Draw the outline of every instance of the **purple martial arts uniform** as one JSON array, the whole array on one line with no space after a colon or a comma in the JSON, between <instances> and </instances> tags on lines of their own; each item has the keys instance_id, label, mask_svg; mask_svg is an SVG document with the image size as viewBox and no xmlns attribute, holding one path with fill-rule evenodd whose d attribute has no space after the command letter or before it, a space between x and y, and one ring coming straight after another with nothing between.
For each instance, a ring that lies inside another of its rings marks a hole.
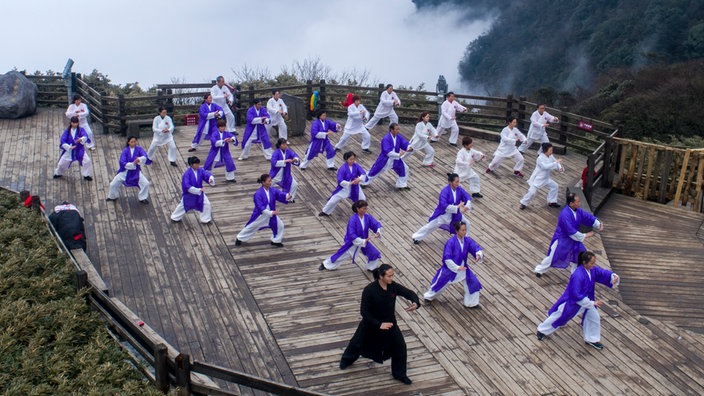
<instances>
[{"instance_id":1,"label":"purple martial arts uniform","mask_svg":"<svg viewBox=\"0 0 704 396\"><path fill-rule=\"evenodd\" d=\"M74 161L78 161L79 165L82 166L85 153L85 145L81 142L76 143L74 139L84 138L88 139L88 135L84 129L80 127L77 128L75 135L72 139L70 125L63 133L60 140L59 147L61 149L61 153L59 157L61 159L67 151L63 147L64 144L68 144L70 146L75 146L75 148L71 150L71 163Z\"/></svg>"},{"instance_id":2,"label":"purple martial arts uniform","mask_svg":"<svg viewBox=\"0 0 704 396\"><path fill-rule=\"evenodd\" d=\"M557 311L560 305L566 303L562 311L562 315L551 324L555 329L564 325L577 315L581 307L578 303L586 297L591 301L595 301L595 285L597 282L611 288L613 283L611 283L613 272L597 266L588 271L581 264L572 274L564 293L550 309L547 314L550 315Z\"/></svg>"},{"instance_id":3,"label":"purple martial arts uniform","mask_svg":"<svg viewBox=\"0 0 704 396\"><path fill-rule=\"evenodd\" d=\"M188 191L190 187L194 187L200 189L203 187L203 182L207 183L212 176L209 172L202 168L200 168L194 173L193 168L188 168L184 173L182 180L182 196L184 209L185 213L191 210L203 211L204 201L204 192L202 191L197 196Z\"/></svg>"},{"instance_id":4,"label":"purple martial arts uniform","mask_svg":"<svg viewBox=\"0 0 704 396\"><path fill-rule=\"evenodd\" d=\"M327 119L323 121L318 119L312 122L311 129L311 140L305 156L306 160L309 161L316 157L319 154L325 152L327 160L335 156L335 150L333 146L330 142L327 133L329 131L337 132L337 123L331 121ZM317 137L318 133L326 134L321 138Z\"/></svg>"},{"instance_id":5,"label":"purple martial arts uniform","mask_svg":"<svg viewBox=\"0 0 704 396\"><path fill-rule=\"evenodd\" d=\"M460 186L457 187L455 191L455 196L454 200L451 186L448 185L442 189L439 196L439 202L435 210L427 222L429 222L446 213L446 209L448 205L459 205L460 202L464 202L466 206L472 201L471 196ZM451 223L441 225L439 228L446 230L452 234L456 233L452 224L453 223L462 221L462 214L459 210L452 215Z\"/></svg>"},{"instance_id":6,"label":"purple martial arts uniform","mask_svg":"<svg viewBox=\"0 0 704 396\"><path fill-rule=\"evenodd\" d=\"M284 161L288 159L299 159L298 155L291 149L287 147L285 153L280 149L275 150L271 158L271 165L269 174L272 179L275 179L281 168L276 166L278 161ZM291 173L291 167L293 163L284 163L283 170L282 180L277 183L285 193L290 193L293 180Z\"/></svg>"},{"instance_id":7,"label":"purple martial arts uniform","mask_svg":"<svg viewBox=\"0 0 704 396\"><path fill-rule=\"evenodd\" d=\"M256 128L256 134L254 142L256 141L260 141L264 149L269 149L272 147L266 128L265 124L252 124L253 118L263 117L270 118L270 117L265 107L261 107L257 113L256 106L249 107L246 118L247 120L243 139L241 143L243 150L247 142Z\"/></svg>"},{"instance_id":8,"label":"purple martial arts uniform","mask_svg":"<svg viewBox=\"0 0 704 396\"><path fill-rule=\"evenodd\" d=\"M125 164L132 163L139 157L148 157L146 152L141 146L135 146L134 151L131 155L131 147L126 147L121 154L119 161L120 166L116 174L118 174L126 170ZM126 177L122 184L127 187L139 187L139 182L141 169L141 165L137 164L135 170L127 170Z\"/></svg>"},{"instance_id":9,"label":"purple martial arts uniform","mask_svg":"<svg viewBox=\"0 0 704 396\"><path fill-rule=\"evenodd\" d=\"M381 139L381 152L377 159L370 169L368 176L371 178L378 176L382 171L390 159L394 158L387 155L392 152L393 152L398 154L402 148L402 150L408 150L408 142L404 137L399 134L396 135L394 145L394 139L393 134L389 133ZM399 157L393 159L393 170L401 177L406 176L406 171L403 160Z\"/></svg>"},{"instance_id":10,"label":"purple martial arts uniform","mask_svg":"<svg viewBox=\"0 0 704 396\"><path fill-rule=\"evenodd\" d=\"M211 134L210 138L211 144L211 148L207 158L203 167L206 170L210 171L214 167L225 166L227 172L232 172L236 170L236 166L235 165L229 149L229 142L221 142L223 143L221 147L216 146L217 142L229 138L233 138L233 145L238 145L237 138L233 133L225 131L220 136L220 131L217 130ZM219 153L219 162L215 162L215 161Z\"/></svg>"},{"instance_id":11,"label":"purple martial arts uniform","mask_svg":"<svg viewBox=\"0 0 704 396\"><path fill-rule=\"evenodd\" d=\"M256 220L261 215L268 205L271 211L276 211L276 201L278 201L287 204L287 194L273 187L269 187L269 199L267 202L267 196L264 188L262 185L255 193L253 197L254 205L253 213L246 225L248 225ZM271 216L271 217L267 226L261 227L259 229L271 228L273 234L277 236L278 232L277 215Z\"/></svg>"},{"instance_id":12,"label":"purple martial arts uniform","mask_svg":"<svg viewBox=\"0 0 704 396\"><path fill-rule=\"evenodd\" d=\"M551 266L558 268L565 268L571 263L577 263L579 252L587 250L582 242L573 240L570 236L578 232L581 224L592 228L597 220L596 217L580 208L574 211L567 205L560 213L557 226L549 246L547 254L549 257L554 241L558 241L557 248L553 255Z\"/></svg>"},{"instance_id":13,"label":"purple martial arts uniform","mask_svg":"<svg viewBox=\"0 0 704 396\"><path fill-rule=\"evenodd\" d=\"M350 182L354 180L358 177L366 175L366 173L362 167L362 166L357 163L354 163L351 168L346 162L339 169L337 173L337 178L338 184L336 188L332 193L329 199L343 189L340 182L346 181ZM360 186L357 184L350 186L350 194L349 199L353 202L359 201Z\"/></svg>"},{"instance_id":14,"label":"purple martial arts uniform","mask_svg":"<svg viewBox=\"0 0 704 396\"><path fill-rule=\"evenodd\" d=\"M216 119L215 117L208 119L208 114L219 111L224 115L224 111L221 107L214 103L209 104L204 103L200 106L199 113L199 124L196 133L192 142L192 147L199 145L203 138L210 139L212 133L217 133L218 131ZM207 130L205 136L202 135L205 128L207 123Z\"/></svg>"},{"instance_id":15,"label":"purple martial arts uniform","mask_svg":"<svg viewBox=\"0 0 704 396\"><path fill-rule=\"evenodd\" d=\"M355 213L350 218L348 222L347 229L344 239L344 243L341 247L329 260L334 263L348 250L354 247L353 241L358 238L368 239L370 230L376 234L381 228L381 223L368 213L363 216L364 225L363 227L359 215ZM369 262L379 259L381 255L377 248L368 240L365 247L361 247L361 251L367 258ZM352 262L354 263L356 252L352 256Z\"/></svg>"},{"instance_id":16,"label":"purple martial arts uniform","mask_svg":"<svg viewBox=\"0 0 704 396\"><path fill-rule=\"evenodd\" d=\"M469 254L476 258L477 252L482 251L482 247L469 237L465 236L463 240L463 246L461 246L458 238L455 235L446 242L443 253L442 261L442 265L438 270L431 282L430 290L436 293L443 289L449 283L455 281L458 276L462 276L466 283L466 289L470 294L479 291L482 287L480 282L467 265L467 258ZM445 260L451 260L459 266L465 266L467 270L454 272L446 264Z\"/></svg>"}]
</instances>

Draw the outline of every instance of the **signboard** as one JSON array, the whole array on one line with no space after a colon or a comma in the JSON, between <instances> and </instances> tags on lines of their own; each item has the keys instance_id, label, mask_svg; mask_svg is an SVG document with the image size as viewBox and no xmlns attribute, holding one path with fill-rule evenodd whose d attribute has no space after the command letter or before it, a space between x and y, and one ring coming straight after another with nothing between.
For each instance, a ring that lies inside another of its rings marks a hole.
<instances>
[{"instance_id":1,"label":"signboard","mask_svg":"<svg viewBox=\"0 0 704 396\"><path fill-rule=\"evenodd\" d=\"M593 125L584 121L579 121L577 126L580 129L591 132L593 131Z\"/></svg>"}]
</instances>

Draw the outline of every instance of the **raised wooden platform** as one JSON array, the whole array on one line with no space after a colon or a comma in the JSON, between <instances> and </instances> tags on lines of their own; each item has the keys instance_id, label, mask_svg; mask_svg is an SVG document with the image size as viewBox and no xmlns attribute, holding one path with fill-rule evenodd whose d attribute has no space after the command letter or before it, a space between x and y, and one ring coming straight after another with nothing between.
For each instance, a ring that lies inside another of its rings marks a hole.
<instances>
[{"instance_id":1,"label":"raised wooden platform","mask_svg":"<svg viewBox=\"0 0 704 396\"><path fill-rule=\"evenodd\" d=\"M342 351L358 323L360 293L371 277L360 262L333 272L318 272L318 264L340 246L349 212L347 203L339 206L331 217L319 220L316 216L335 184L335 174L325 169L322 157L315 160L307 172L294 171L301 187L297 203L279 208L286 227L283 249L272 249L266 231L239 247L234 246L235 235L250 217L257 176L270 168L256 147L248 161L237 162L237 184L223 184L224 169L214 171L219 185L206 191L214 207L214 224L202 226L194 214L188 214L182 224L170 224L169 215L180 199L180 181L193 128L180 128L176 138L181 157L178 169L168 165L165 148L158 150L154 163L144 171L152 184L149 206L137 203L136 189L123 190L117 203L104 202L124 141L116 135L97 135L97 152L91 152L95 181L84 182L75 166L61 180L50 179L58 157L58 140L65 123L62 111L41 109L36 116L20 120L0 120L0 183L16 190L28 189L43 196L48 208L64 200L75 202L86 218L88 254L110 286L111 295L121 300L176 348L200 360L332 394L670 394L704 394L704 337L656 320L646 320L621 300L618 290L599 289L598 296L612 303L608 311L621 316L602 315L604 351L596 351L584 345L577 319L542 343L535 339L535 328L564 288L569 274L555 270L539 280L532 275L532 267L543 257L559 211L545 207L545 191L540 191L527 211L518 211L518 201L528 188L525 181L511 177L510 162L504 162L495 177L482 174L482 199L475 201L470 234L485 248L487 262L472 267L484 286L481 311L468 311L461 306L462 287L455 285L431 305L411 315L399 309L398 318L408 344L410 387L391 380L389 362L381 366L362 359L344 372L336 368ZM436 168L421 168L419 153L409 159L411 191L395 192L393 174L384 174L366 190L372 214L383 222L384 236L375 243L382 253L382 261L398 267L398 281L422 294L440 263L442 247L449 234L438 231L416 247L409 236L428 220L458 150L444 140L436 145ZM581 173L585 158L571 153L564 158L568 172L554 176L562 188ZM600 238L592 238L587 246L598 254L601 265L610 267ZM477 139L475 147L491 157L497 143ZM291 147L302 155L308 138L291 138ZM380 126L373 131L373 152L379 153L378 141L385 131ZM524 173L529 176L535 161L535 151L528 153ZM361 164L368 169L377 155L360 155ZM413 126L403 125L403 134L409 138ZM349 148L359 152L358 140L354 137ZM143 138L139 144L148 148L151 139ZM208 149L202 148L197 154L204 158Z\"/></svg>"}]
</instances>

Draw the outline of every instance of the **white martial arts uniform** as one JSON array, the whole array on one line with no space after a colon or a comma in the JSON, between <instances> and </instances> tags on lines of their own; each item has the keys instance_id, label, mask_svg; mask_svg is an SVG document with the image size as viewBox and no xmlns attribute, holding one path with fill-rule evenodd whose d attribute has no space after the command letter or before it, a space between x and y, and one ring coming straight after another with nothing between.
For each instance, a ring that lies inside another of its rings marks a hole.
<instances>
[{"instance_id":1,"label":"white martial arts uniform","mask_svg":"<svg viewBox=\"0 0 704 396\"><path fill-rule=\"evenodd\" d=\"M544 124L552 123L557 121L557 118L551 115L545 110L542 115L537 110L531 114L531 122L527 136L527 139L523 141L518 150L523 153L536 141L543 143L550 142ZM542 153L542 148L539 148L539 153Z\"/></svg>"},{"instance_id":2,"label":"white martial arts uniform","mask_svg":"<svg viewBox=\"0 0 704 396\"><path fill-rule=\"evenodd\" d=\"M459 150L457 155L454 169L454 173L458 174L461 182L469 181L469 194L480 193L480 177L472 168L473 164L484 159L484 154L472 148L468 150L463 147Z\"/></svg>"},{"instance_id":3,"label":"white martial arts uniform","mask_svg":"<svg viewBox=\"0 0 704 396\"><path fill-rule=\"evenodd\" d=\"M154 133L152 142L147 152L147 156L150 161L152 161L158 147L165 145L168 147L167 157L170 162L175 162L177 158L177 148L173 139L174 124L172 120L168 115L163 118L159 115L154 118L152 128Z\"/></svg>"},{"instance_id":4,"label":"white martial arts uniform","mask_svg":"<svg viewBox=\"0 0 704 396\"><path fill-rule=\"evenodd\" d=\"M95 146L95 140L93 132L88 122L90 113L89 109L86 104L82 102L78 107L73 103L69 106L66 112L66 117L70 119L71 117L76 116L79 118L79 127L83 128L88 135L89 140L86 145L87 148L93 150Z\"/></svg>"},{"instance_id":5,"label":"white martial arts uniform","mask_svg":"<svg viewBox=\"0 0 704 396\"><path fill-rule=\"evenodd\" d=\"M369 113L362 104L358 105L352 104L347 108L348 112L348 117L345 124L343 136L340 139L336 145L335 148L340 150L345 146L352 135L358 134L362 134L361 150L369 150L371 137L364 125L364 120L368 117Z\"/></svg>"},{"instance_id":6,"label":"white martial arts uniform","mask_svg":"<svg viewBox=\"0 0 704 396\"><path fill-rule=\"evenodd\" d=\"M280 97L277 101L273 97L268 100L266 108L271 120L270 124L266 125L267 133L270 133L271 128L278 125L278 134L279 138L288 139L287 126L283 115L288 113L288 108L284 102Z\"/></svg>"},{"instance_id":7,"label":"white martial arts uniform","mask_svg":"<svg viewBox=\"0 0 704 396\"><path fill-rule=\"evenodd\" d=\"M222 107L226 119L227 125L226 127L227 131L234 133L236 131L235 126L235 118L233 113L228 102L233 103L234 99L232 94L229 89L225 84L220 88L217 84L212 87L210 92L214 103Z\"/></svg>"},{"instance_id":8,"label":"white martial arts uniform","mask_svg":"<svg viewBox=\"0 0 704 396\"><path fill-rule=\"evenodd\" d=\"M398 117L394 110L394 106L400 106L400 100L395 92L388 93L385 89L381 94L379 103L373 116L365 126L366 129L372 129L382 118L389 117L391 123L398 123Z\"/></svg>"},{"instance_id":9,"label":"white martial arts uniform","mask_svg":"<svg viewBox=\"0 0 704 396\"><path fill-rule=\"evenodd\" d=\"M547 199L548 204L557 202L558 188L558 184L550 178L550 173L554 170L562 172L564 168L561 164L557 162L553 155L549 157L542 153L540 153L536 163L536 167L528 181L529 189L520 201L522 205L528 205L540 187L547 186L549 189Z\"/></svg>"},{"instance_id":10,"label":"white martial arts uniform","mask_svg":"<svg viewBox=\"0 0 704 396\"><path fill-rule=\"evenodd\" d=\"M416 125L414 134L409 143L409 147L413 147L413 150L406 153L403 157L404 158L411 155L416 151L421 150L425 153L425 157L424 157L421 165L428 166L433 164L435 152L433 148L429 143L429 139L433 138L437 139L438 135L436 130L430 122L424 122L420 121Z\"/></svg>"},{"instance_id":11,"label":"white martial arts uniform","mask_svg":"<svg viewBox=\"0 0 704 396\"><path fill-rule=\"evenodd\" d=\"M441 116L437 126L438 135L443 135L447 133L446 130L449 129L451 133L449 139L449 144L457 144L459 133L459 128L455 118L456 118L456 111L465 112L467 109L456 100L451 101L445 100L441 107ZM437 141L436 137L433 141Z\"/></svg>"},{"instance_id":12,"label":"white martial arts uniform","mask_svg":"<svg viewBox=\"0 0 704 396\"><path fill-rule=\"evenodd\" d=\"M494 153L494 157L488 167L489 170L494 171L503 159L507 158L511 158L515 161L514 172L522 169L524 163L524 159L523 157L516 147L516 143L518 140L525 141L526 137L517 127L511 128L508 126L502 130L500 135L501 140L499 145Z\"/></svg>"}]
</instances>

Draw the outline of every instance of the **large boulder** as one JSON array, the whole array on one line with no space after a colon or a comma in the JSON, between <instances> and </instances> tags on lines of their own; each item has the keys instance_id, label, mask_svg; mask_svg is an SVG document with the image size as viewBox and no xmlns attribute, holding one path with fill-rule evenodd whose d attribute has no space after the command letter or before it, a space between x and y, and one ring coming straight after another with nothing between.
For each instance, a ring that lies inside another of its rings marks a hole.
<instances>
[{"instance_id":1,"label":"large boulder","mask_svg":"<svg viewBox=\"0 0 704 396\"><path fill-rule=\"evenodd\" d=\"M16 71L12 71L0 76L0 118L5 118L14 119L32 115L36 112L38 90L36 84L30 81L22 74Z\"/></svg>"}]
</instances>

